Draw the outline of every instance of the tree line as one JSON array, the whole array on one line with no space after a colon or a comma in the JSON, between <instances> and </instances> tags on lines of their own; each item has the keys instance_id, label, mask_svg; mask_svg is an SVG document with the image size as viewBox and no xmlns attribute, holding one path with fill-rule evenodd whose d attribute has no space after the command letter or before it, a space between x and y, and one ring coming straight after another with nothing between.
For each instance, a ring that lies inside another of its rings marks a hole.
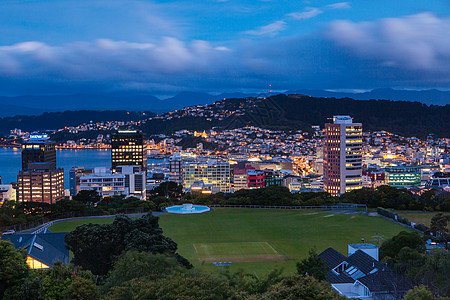
<instances>
[{"instance_id":1,"label":"tree line","mask_svg":"<svg viewBox=\"0 0 450 300\"><path fill-rule=\"evenodd\" d=\"M195 195L190 193L184 194L182 187L174 182L164 182L154 189L147 191L149 195L147 202L134 197L116 196L102 199L99 194L94 191L80 191L72 200L64 199L52 204L33 202L27 202L5 201L0 208L0 227L27 223L40 220L44 216L50 216L61 215L77 211L78 216L101 215L112 215L134 211L144 212L151 211L160 211L165 207L186 202L205 205L256 205L279 206L310 206L331 205L339 203L364 204L371 208L381 207L398 210L405 210L450 211L450 193L433 190L426 191L420 196L414 194L407 190L386 186L381 186L375 189L369 188L364 188L347 192L340 196L334 197L325 192L314 192L291 194L287 188L280 186L270 186L258 189L245 189L230 193L220 193L208 195Z\"/></svg>"}]
</instances>

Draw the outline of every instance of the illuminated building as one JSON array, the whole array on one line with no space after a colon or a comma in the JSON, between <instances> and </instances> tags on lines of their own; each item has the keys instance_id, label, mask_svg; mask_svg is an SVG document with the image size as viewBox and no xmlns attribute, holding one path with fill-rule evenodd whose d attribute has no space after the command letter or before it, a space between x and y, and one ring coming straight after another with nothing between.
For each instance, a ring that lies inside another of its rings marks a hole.
<instances>
[{"instance_id":1,"label":"illuminated building","mask_svg":"<svg viewBox=\"0 0 450 300\"><path fill-rule=\"evenodd\" d=\"M248 187L247 178L247 174L246 169L235 169L233 172L234 186L234 190L235 192L241 189L247 189Z\"/></svg>"},{"instance_id":2,"label":"illuminated building","mask_svg":"<svg viewBox=\"0 0 450 300\"><path fill-rule=\"evenodd\" d=\"M265 186L265 174L263 170L247 170L247 178L248 188L252 189L256 188L260 188Z\"/></svg>"},{"instance_id":3,"label":"illuminated building","mask_svg":"<svg viewBox=\"0 0 450 300\"><path fill-rule=\"evenodd\" d=\"M143 171L147 172L147 152L146 145L144 142L144 138L142 133L136 130L120 130L112 136L111 144L112 148L111 150L112 160L112 169L114 173L117 166L122 165L131 165L140 166Z\"/></svg>"},{"instance_id":4,"label":"illuminated building","mask_svg":"<svg viewBox=\"0 0 450 300\"><path fill-rule=\"evenodd\" d=\"M323 165L324 173L324 190L334 196L336 196L352 190L361 188L362 184L362 123L353 123L351 116L334 116L332 125L329 123L325 124L324 159Z\"/></svg>"},{"instance_id":5,"label":"illuminated building","mask_svg":"<svg viewBox=\"0 0 450 300\"><path fill-rule=\"evenodd\" d=\"M203 181L195 181L191 186L190 188L190 192L194 195L201 195L199 194L207 195L214 194L220 192L220 189L216 187L212 187L214 186L210 184L209 185L204 183Z\"/></svg>"},{"instance_id":6,"label":"illuminated building","mask_svg":"<svg viewBox=\"0 0 450 300\"><path fill-rule=\"evenodd\" d=\"M0 184L0 203L3 203L4 200L16 200L16 189L14 189L12 184Z\"/></svg>"},{"instance_id":7,"label":"illuminated building","mask_svg":"<svg viewBox=\"0 0 450 300\"><path fill-rule=\"evenodd\" d=\"M183 164L183 186L186 190L190 188L195 181L203 181L207 185L211 185L216 188L219 188L221 192L230 192L230 164L227 162L219 162L215 160L210 160L206 163L191 162Z\"/></svg>"},{"instance_id":8,"label":"illuminated building","mask_svg":"<svg viewBox=\"0 0 450 300\"><path fill-rule=\"evenodd\" d=\"M183 162L181 156L182 155L178 153L176 154L175 154L169 158L169 181L175 182L178 184L182 184L183 180L183 167L182 169Z\"/></svg>"},{"instance_id":9,"label":"illuminated building","mask_svg":"<svg viewBox=\"0 0 450 300\"><path fill-rule=\"evenodd\" d=\"M86 175L80 177L80 191L85 190L93 190L99 193L103 197L108 197L118 195L126 195L125 180L125 175L121 174L113 174L105 168L95 168L93 174Z\"/></svg>"},{"instance_id":10,"label":"illuminated building","mask_svg":"<svg viewBox=\"0 0 450 300\"><path fill-rule=\"evenodd\" d=\"M117 174L121 174L125 175L125 194L136 197L142 200L146 200L146 173L140 169L140 166L117 166L116 170Z\"/></svg>"},{"instance_id":11,"label":"illuminated building","mask_svg":"<svg viewBox=\"0 0 450 300\"><path fill-rule=\"evenodd\" d=\"M24 170L19 171L17 178L17 188L16 197L19 202L37 202L54 203L64 197L64 173L63 169L53 169L53 163L30 163L27 170L23 171Z\"/></svg>"},{"instance_id":12,"label":"illuminated building","mask_svg":"<svg viewBox=\"0 0 450 300\"><path fill-rule=\"evenodd\" d=\"M70 189L70 196L74 196L79 192L80 188L80 180L81 176L92 174L95 171L92 169L86 169L83 167L71 167L73 168L69 171Z\"/></svg>"},{"instance_id":13,"label":"illuminated building","mask_svg":"<svg viewBox=\"0 0 450 300\"><path fill-rule=\"evenodd\" d=\"M68 266L69 262L69 252L64 241L65 233L52 233L44 231L44 233L36 234L25 234L17 233L13 235L4 235L0 238L3 240L8 240L13 244L16 249L25 249L27 254L26 261L30 269L47 269L53 267L54 262L60 261Z\"/></svg>"},{"instance_id":14,"label":"illuminated building","mask_svg":"<svg viewBox=\"0 0 450 300\"><path fill-rule=\"evenodd\" d=\"M447 189L450 185L450 173L448 172L446 173L436 172L432 178L426 183L425 187L428 188L433 188L438 189L447 187Z\"/></svg>"},{"instance_id":15,"label":"illuminated building","mask_svg":"<svg viewBox=\"0 0 450 300\"><path fill-rule=\"evenodd\" d=\"M402 165L400 166L390 166L385 168L385 176L386 184L392 187L402 188L403 187L419 186L421 183L421 166Z\"/></svg>"},{"instance_id":16,"label":"illuminated building","mask_svg":"<svg viewBox=\"0 0 450 300\"><path fill-rule=\"evenodd\" d=\"M22 170L25 171L27 170L30 163L50 163L52 169L56 169L56 154L55 143L48 140L48 135L30 135L30 140L22 145Z\"/></svg>"}]
</instances>

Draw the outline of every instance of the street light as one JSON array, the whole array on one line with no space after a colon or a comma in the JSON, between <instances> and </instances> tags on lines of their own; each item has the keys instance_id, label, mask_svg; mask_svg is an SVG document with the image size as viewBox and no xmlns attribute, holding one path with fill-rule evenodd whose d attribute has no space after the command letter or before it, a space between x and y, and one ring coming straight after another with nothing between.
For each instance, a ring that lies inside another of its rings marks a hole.
<instances>
[{"instance_id":1,"label":"street light","mask_svg":"<svg viewBox=\"0 0 450 300\"><path fill-rule=\"evenodd\" d=\"M233 262L213 262L214 265L218 267L221 267L222 273L222 281L224 278L224 273L225 267L229 267L232 263Z\"/></svg>"}]
</instances>

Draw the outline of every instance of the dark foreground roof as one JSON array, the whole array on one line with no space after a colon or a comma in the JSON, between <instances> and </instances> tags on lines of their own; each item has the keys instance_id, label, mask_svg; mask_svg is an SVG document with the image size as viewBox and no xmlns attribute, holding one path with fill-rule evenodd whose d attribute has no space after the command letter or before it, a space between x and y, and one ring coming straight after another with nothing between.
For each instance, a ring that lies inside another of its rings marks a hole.
<instances>
[{"instance_id":1,"label":"dark foreground roof","mask_svg":"<svg viewBox=\"0 0 450 300\"><path fill-rule=\"evenodd\" d=\"M332 284L353 283L357 281L364 285L373 293L403 293L412 288L412 284L400 275L394 272L384 265L360 249L348 257L346 257L334 249L332 248L328 248L317 256L322 259L331 270L326 274L326 280ZM338 268L334 271L332 270L344 262L345 266L343 269Z\"/></svg>"},{"instance_id":2,"label":"dark foreground roof","mask_svg":"<svg viewBox=\"0 0 450 300\"><path fill-rule=\"evenodd\" d=\"M331 283L335 284L346 283L353 283L356 281L345 273L337 274L332 271L329 271L326 275L326 280Z\"/></svg>"},{"instance_id":3,"label":"dark foreground roof","mask_svg":"<svg viewBox=\"0 0 450 300\"><path fill-rule=\"evenodd\" d=\"M356 267L365 274L367 274L376 268L379 270L381 270L386 267L375 259L366 253L361 250L358 250L347 258L345 260L348 264Z\"/></svg>"},{"instance_id":4,"label":"dark foreground roof","mask_svg":"<svg viewBox=\"0 0 450 300\"><path fill-rule=\"evenodd\" d=\"M346 257L339 252L334 249L330 247L318 255L318 257L322 259L325 263L328 268L333 269L347 259L347 257Z\"/></svg>"},{"instance_id":5,"label":"dark foreground roof","mask_svg":"<svg viewBox=\"0 0 450 300\"><path fill-rule=\"evenodd\" d=\"M401 276L394 272L390 270L383 270L385 271L380 271L373 274L370 274L364 277L358 279L358 281L365 285L372 292L385 292L387 291L396 293L399 292L403 292L412 289L413 285L407 280Z\"/></svg>"},{"instance_id":6,"label":"dark foreground roof","mask_svg":"<svg viewBox=\"0 0 450 300\"><path fill-rule=\"evenodd\" d=\"M13 243L16 249L19 248L27 250L29 256L51 267L55 261L61 261L67 265L69 262L69 250L66 249L66 245L64 241L65 233L42 233L40 234L17 234L6 236L2 236L2 240L8 240Z\"/></svg>"}]
</instances>

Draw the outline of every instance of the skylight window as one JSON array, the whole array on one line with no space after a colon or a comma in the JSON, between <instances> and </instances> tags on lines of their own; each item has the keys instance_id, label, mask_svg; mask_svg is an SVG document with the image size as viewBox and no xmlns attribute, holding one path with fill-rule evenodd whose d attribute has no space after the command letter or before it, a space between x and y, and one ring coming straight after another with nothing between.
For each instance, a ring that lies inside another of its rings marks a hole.
<instances>
[{"instance_id":1,"label":"skylight window","mask_svg":"<svg viewBox=\"0 0 450 300\"><path fill-rule=\"evenodd\" d=\"M41 245L35 242L33 245L33 246L42 251L44 250L44 247Z\"/></svg>"}]
</instances>

